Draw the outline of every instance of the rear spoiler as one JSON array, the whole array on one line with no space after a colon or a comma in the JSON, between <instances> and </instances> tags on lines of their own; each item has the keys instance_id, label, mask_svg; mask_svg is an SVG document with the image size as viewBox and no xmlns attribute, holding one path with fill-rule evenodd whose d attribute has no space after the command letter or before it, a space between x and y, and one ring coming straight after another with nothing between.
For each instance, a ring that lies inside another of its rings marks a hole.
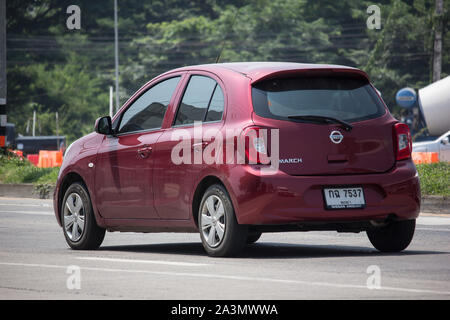
<instances>
[{"instance_id":1,"label":"rear spoiler","mask_svg":"<svg viewBox=\"0 0 450 320\"><path fill-rule=\"evenodd\" d=\"M258 77L251 80L251 85L268 79L293 76L295 75L304 76L352 76L362 78L370 82L370 78L366 73L361 70L355 68L343 67L339 67L335 68L313 68L293 69L271 72L259 75Z\"/></svg>"}]
</instances>

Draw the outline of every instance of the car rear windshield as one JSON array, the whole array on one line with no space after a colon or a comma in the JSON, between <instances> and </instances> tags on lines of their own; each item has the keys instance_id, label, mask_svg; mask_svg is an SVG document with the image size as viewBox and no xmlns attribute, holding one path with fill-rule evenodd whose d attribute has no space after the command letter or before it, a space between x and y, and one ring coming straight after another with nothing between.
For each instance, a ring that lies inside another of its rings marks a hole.
<instances>
[{"instance_id":1,"label":"car rear windshield","mask_svg":"<svg viewBox=\"0 0 450 320\"><path fill-rule=\"evenodd\" d=\"M297 77L265 80L254 85L252 89L252 95L254 110L256 114L262 117L284 120L294 120L287 117L292 116L322 116L331 117L350 122L360 121L379 117L386 112L383 103L366 79L345 76L347 77Z\"/></svg>"}]
</instances>

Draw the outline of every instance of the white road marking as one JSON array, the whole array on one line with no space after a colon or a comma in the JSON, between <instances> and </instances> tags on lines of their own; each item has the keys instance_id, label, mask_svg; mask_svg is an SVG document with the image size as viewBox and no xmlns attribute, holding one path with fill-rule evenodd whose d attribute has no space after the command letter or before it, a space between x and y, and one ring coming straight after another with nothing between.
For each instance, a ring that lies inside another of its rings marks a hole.
<instances>
[{"instance_id":1,"label":"white road marking","mask_svg":"<svg viewBox=\"0 0 450 320\"><path fill-rule=\"evenodd\" d=\"M32 198L14 197L1 197L0 195L0 200L15 201L27 202L25 201L34 202L38 202L36 201L43 202L52 202L52 200L50 199L42 199Z\"/></svg>"},{"instance_id":2,"label":"white road marking","mask_svg":"<svg viewBox=\"0 0 450 320\"><path fill-rule=\"evenodd\" d=\"M324 282L316 282L297 280L290 280L270 278L258 277L234 276L230 275L209 274L201 273L203 274L174 272L155 271L143 270L121 269L102 268L90 267L81 267L82 270L108 272L130 273L143 274L160 275L186 277L219 279L243 281L268 282L273 283L293 284L314 286L318 286L338 288L359 289L369 290L374 292L381 291L393 291L426 294L450 295L450 291L440 291L424 289L405 288L397 287L385 287L383 286L379 289L368 289L368 287L364 285L341 284ZM37 264L15 263L10 263L0 262L0 265L9 266L34 267L39 268L67 269L67 266L57 265Z\"/></svg>"},{"instance_id":3,"label":"white road marking","mask_svg":"<svg viewBox=\"0 0 450 320\"><path fill-rule=\"evenodd\" d=\"M445 232L450 232L450 229L434 228L426 228L418 227L420 228L416 228L416 230L423 231L428 231Z\"/></svg>"},{"instance_id":4,"label":"white road marking","mask_svg":"<svg viewBox=\"0 0 450 320\"><path fill-rule=\"evenodd\" d=\"M428 217L419 217L416 222L419 225L450 225L450 216L449 218L445 217L432 217L426 216Z\"/></svg>"},{"instance_id":5,"label":"white road marking","mask_svg":"<svg viewBox=\"0 0 450 320\"><path fill-rule=\"evenodd\" d=\"M450 225L450 217L441 217L443 216L435 217L426 216L424 217L422 216L417 219L417 225L427 225L425 226L433 225L437 226L442 225ZM22 211L10 210L4 211L6 210L0 210L0 213L12 213L23 214L46 215L54 215L54 211ZM32 205L26 205L22 204L18 205L0 204L0 206L22 206L27 207L25 206L30 206ZM37 207L48 207L46 206L34 205L31 206Z\"/></svg>"},{"instance_id":6,"label":"white road marking","mask_svg":"<svg viewBox=\"0 0 450 320\"><path fill-rule=\"evenodd\" d=\"M37 215L54 215L54 212L46 211L7 211L1 210L0 213L9 213L20 214Z\"/></svg>"},{"instance_id":7,"label":"white road marking","mask_svg":"<svg viewBox=\"0 0 450 320\"><path fill-rule=\"evenodd\" d=\"M76 257L76 259L94 261L120 262L123 263L131 263L152 264L168 265L177 266L184 266L191 267L204 266L208 266L211 264L199 263L178 262L170 261L150 260L146 260L124 259L109 258L95 257Z\"/></svg>"},{"instance_id":8,"label":"white road marking","mask_svg":"<svg viewBox=\"0 0 450 320\"><path fill-rule=\"evenodd\" d=\"M446 217L438 216L434 217L428 216L422 216L417 219L417 226L445 226L450 225L450 217ZM55 212L51 211L22 211L10 210L4 211L6 210L0 210L0 215L1 213L10 214L15 214L36 215L40 215L53 216ZM20 204L0 204L0 206L17 206L28 207L26 206L33 207L52 207L49 205L38 205L32 204L34 205ZM450 229L446 230L447 229L438 229L424 228L416 227L417 230L430 231L435 231L450 232Z\"/></svg>"},{"instance_id":9,"label":"white road marking","mask_svg":"<svg viewBox=\"0 0 450 320\"><path fill-rule=\"evenodd\" d=\"M4 206L21 207L44 207L48 208L53 206L49 204L25 204L7 203L0 203L0 206Z\"/></svg>"}]
</instances>

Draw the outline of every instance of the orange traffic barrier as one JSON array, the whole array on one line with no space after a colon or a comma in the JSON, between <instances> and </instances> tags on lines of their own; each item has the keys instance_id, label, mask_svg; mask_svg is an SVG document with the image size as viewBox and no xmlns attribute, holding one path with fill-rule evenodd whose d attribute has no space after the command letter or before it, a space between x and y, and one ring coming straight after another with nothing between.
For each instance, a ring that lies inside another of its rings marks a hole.
<instances>
[{"instance_id":1,"label":"orange traffic barrier","mask_svg":"<svg viewBox=\"0 0 450 320\"><path fill-rule=\"evenodd\" d=\"M61 166L63 157L61 151L49 151L41 150L39 153L39 158L37 166L41 168L56 167Z\"/></svg>"},{"instance_id":2,"label":"orange traffic barrier","mask_svg":"<svg viewBox=\"0 0 450 320\"><path fill-rule=\"evenodd\" d=\"M412 158L415 164L424 164L435 163L439 162L439 154L436 152L412 152Z\"/></svg>"},{"instance_id":3,"label":"orange traffic barrier","mask_svg":"<svg viewBox=\"0 0 450 320\"><path fill-rule=\"evenodd\" d=\"M39 154L28 154L27 157L28 161L30 161L33 165L37 166L39 161Z\"/></svg>"}]
</instances>

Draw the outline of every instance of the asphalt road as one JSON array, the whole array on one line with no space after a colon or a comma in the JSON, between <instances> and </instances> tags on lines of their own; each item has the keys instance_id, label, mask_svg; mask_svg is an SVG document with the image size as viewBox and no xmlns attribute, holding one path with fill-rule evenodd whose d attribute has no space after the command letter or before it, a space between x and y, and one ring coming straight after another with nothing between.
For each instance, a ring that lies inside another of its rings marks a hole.
<instances>
[{"instance_id":1,"label":"asphalt road","mask_svg":"<svg viewBox=\"0 0 450 320\"><path fill-rule=\"evenodd\" d=\"M74 251L69 249L53 214L51 200L0 198L0 299L259 299L450 299L450 217L422 214L418 221L415 238L409 248L405 252L397 254L382 254L373 249L365 234L340 234L333 232L319 232L264 234L258 243L247 247L240 258L209 258L204 252L197 234L150 234L108 233L101 248L95 251ZM374 286L381 286L370 289L367 284Z\"/></svg>"}]
</instances>

